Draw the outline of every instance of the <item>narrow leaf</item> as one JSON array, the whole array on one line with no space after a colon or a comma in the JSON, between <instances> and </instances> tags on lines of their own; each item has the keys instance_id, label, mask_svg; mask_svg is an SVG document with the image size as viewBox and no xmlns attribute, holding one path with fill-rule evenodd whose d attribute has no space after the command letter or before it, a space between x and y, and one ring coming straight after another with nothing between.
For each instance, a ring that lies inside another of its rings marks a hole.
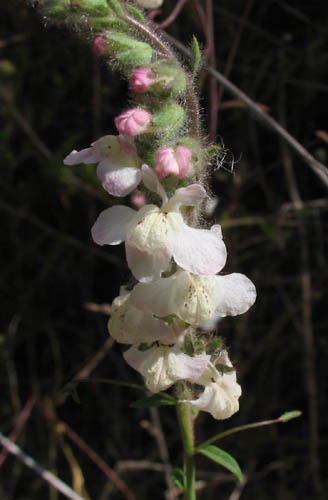
<instances>
[{"instance_id":1,"label":"narrow leaf","mask_svg":"<svg viewBox=\"0 0 328 500\"><path fill-rule=\"evenodd\" d=\"M140 399L130 404L130 407L135 408L145 408L158 407L168 405L173 405L177 404L175 398L166 393L162 392L159 393L149 397Z\"/></svg>"},{"instance_id":2,"label":"narrow leaf","mask_svg":"<svg viewBox=\"0 0 328 500\"><path fill-rule=\"evenodd\" d=\"M171 479L175 485L177 487L182 490L186 489L185 488L184 483L185 485L185 475L183 470L179 468L174 468L170 477Z\"/></svg>"},{"instance_id":3,"label":"narrow leaf","mask_svg":"<svg viewBox=\"0 0 328 500\"><path fill-rule=\"evenodd\" d=\"M196 451L202 454L211 460L221 465L227 469L231 472L241 481L242 479L242 472L237 462L231 455L220 448L212 445L203 446L197 447Z\"/></svg>"},{"instance_id":4,"label":"narrow leaf","mask_svg":"<svg viewBox=\"0 0 328 500\"><path fill-rule=\"evenodd\" d=\"M298 410L296 410L292 411L286 412L280 416L278 420L282 422L286 422L292 419L300 417L302 414L302 412Z\"/></svg>"},{"instance_id":5,"label":"narrow leaf","mask_svg":"<svg viewBox=\"0 0 328 500\"><path fill-rule=\"evenodd\" d=\"M193 35L192 43L193 63L193 76L195 77L199 71L201 63L201 52L197 38L194 36Z\"/></svg>"}]
</instances>

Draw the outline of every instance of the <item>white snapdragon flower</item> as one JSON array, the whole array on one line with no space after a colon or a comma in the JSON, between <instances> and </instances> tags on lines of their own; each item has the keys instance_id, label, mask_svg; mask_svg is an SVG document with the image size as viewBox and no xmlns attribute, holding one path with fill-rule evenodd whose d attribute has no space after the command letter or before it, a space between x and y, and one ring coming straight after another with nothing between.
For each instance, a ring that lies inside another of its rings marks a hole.
<instances>
[{"instance_id":1,"label":"white snapdragon flower","mask_svg":"<svg viewBox=\"0 0 328 500\"><path fill-rule=\"evenodd\" d=\"M198 184L192 184L185 188L179 188L169 201L154 171L144 164L142 168L143 181L147 188L161 196L163 202L161 208L154 205L145 205L137 212L128 207L118 206L111 207L100 214L92 229L93 240L100 245L108 244L115 245L125 241L127 259L129 267L136 278L140 281L147 282L160 278L162 272L169 267L172 257L179 266L195 274L204 275L216 274L226 263L226 248L222 238L220 226L216 225L209 230L192 228L186 224L180 211L181 206L193 206L198 204L207 196L204 188Z\"/></svg>"},{"instance_id":2,"label":"white snapdragon flower","mask_svg":"<svg viewBox=\"0 0 328 500\"><path fill-rule=\"evenodd\" d=\"M181 348L186 331L185 325L178 321L171 322L170 326L165 322L155 317L150 313L138 309L130 304L130 294L122 287L121 295L113 301L111 316L108 325L110 333L118 342L126 344L135 344L123 354L128 364L144 377L146 386L150 391L155 393L166 389L179 380L186 380L193 381L198 380L206 369L210 359L209 355L203 354L191 357L182 352ZM151 344L147 347L142 344Z\"/></svg>"},{"instance_id":3,"label":"white snapdragon flower","mask_svg":"<svg viewBox=\"0 0 328 500\"><path fill-rule=\"evenodd\" d=\"M132 305L158 316L163 317L174 314L184 321L192 325L201 327L205 322L214 322L224 316L235 316L245 312L254 304L256 297L256 290L254 285L244 274L234 273L222 276L217 275L211 276L199 276L180 269L169 278L162 278L151 283L139 283L133 289L130 300Z\"/></svg>"},{"instance_id":4,"label":"white snapdragon flower","mask_svg":"<svg viewBox=\"0 0 328 500\"><path fill-rule=\"evenodd\" d=\"M113 196L124 197L135 189L141 181L142 175L139 167L141 162L136 153L136 149L132 139L124 136L117 136L107 135L92 143L90 147L79 151L73 150L64 160L64 165L73 165L81 163L87 164L98 163L97 169L96 173L101 182L104 189Z\"/></svg>"},{"instance_id":5,"label":"white snapdragon flower","mask_svg":"<svg viewBox=\"0 0 328 500\"><path fill-rule=\"evenodd\" d=\"M210 362L207 369L196 383L206 387L200 397L194 400L186 400L181 402L186 403L197 409L208 412L216 419L222 420L230 417L239 410L239 398L241 395L241 388L236 379L236 374L235 370L229 371L224 370L225 367L232 368L232 364L225 349L220 355L216 361L216 365L221 365L218 370Z\"/></svg>"},{"instance_id":6,"label":"white snapdragon flower","mask_svg":"<svg viewBox=\"0 0 328 500\"><path fill-rule=\"evenodd\" d=\"M177 336L180 332L175 333L165 322L156 318L150 313L138 309L130 305L130 294L122 287L120 296L114 299L111 309L111 316L108 324L108 328L111 335L117 342L125 344L134 344L147 343L156 341L160 341L169 344L174 344L177 340Z\"/></svg>"},{"instance_id":7,"label":"white snapdragon flower","mask_svg":"<svg viewBox=\"0 0 328 500\"><path fill-rule=\"evenodd\" d=\"M210 356L205 354L196 355L192 357L184 353L181 349L178 343L174 345L168 345L157 342L156 345L145 351L139 350L138 346L134 345L127 351L123 355L129 365L143 375L146 386L151 392L155 393L165 390L180 380L187 380L193 382L199 379L206 369L209 362Z\"/></svg>"}]
</instances>

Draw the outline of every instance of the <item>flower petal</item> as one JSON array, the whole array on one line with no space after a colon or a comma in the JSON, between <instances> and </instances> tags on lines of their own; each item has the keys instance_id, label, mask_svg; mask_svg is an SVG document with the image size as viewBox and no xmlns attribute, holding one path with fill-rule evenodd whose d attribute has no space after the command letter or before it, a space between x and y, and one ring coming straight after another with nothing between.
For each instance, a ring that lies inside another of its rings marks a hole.
<instances>
[{"instance_id":1,"label":"flower petal","mask_svg":"<svg viewBox=\"0 0 328 500\"><path fill-rule=\"evenodd\" d=\"M93 240L100 245L117 245L124 241L129 223L130 223L136 213L134 210L128 207L117 205L109 208L101 212L91 230Z\"/></svg>"},{"instance_id":2,"label":"flower petal","mask_svg":"<svg viewBox=\"0 0 328 500\"><path fill-rule=\"evenodd\" d=\"M126 241L126 256L129 267L136 279L139 281L147 283L152 281L157 280L161 277L161 273L168 268L171 260L171 254L165 251L159 251L153 254L146 253L133 246L130 246Z\"/></svg>"},{"instance_id":3,"label":"flower petal","mask_svg":"<svg viewBox=\"0 0 328 500\"><path fill-rule=\"evenodd\" d=\"M114 196L123 197L125 196L135 189L140 183L142 175L140 169L135 167L117 167L110 164L107 160L103 160L98 164L97 171L97 176L102 182L102 186L108 193Z\"/></svg>"},{"instance_id":4,"label":"flower petal","mask_svg":"<svg viewBox=\"0 0 328 500\"><path fill-rule=\"evenodd\" d=\"M190 357L181 352L178 346L170 347L161 345L155 346L145 351L139 351L137 347L133 346L127 351L123 355L128 364L141 373L145 378L145 382L148 389L154 393L165 390L179 380L188 379L197 379L197 373L203 373L208 364L208 360L209 356L205 355Z\"/></svg>"},{"instance_id":5,"label":"flower petal","mask_svg":"<svg viewBox=\"0 0 328 500\"><path fill-rule=\"evenodd\" d=\"M192 228L184 223L181 214L175 214L175 218L171 217L172 223L172 233L173 256L176 263L182 268L192 273L202 275L213 275L220 271L225 266L227 254L226 248L221 236L215 227L214 231L203 229L198 229Z\"/></svg>"},{"instance_id":6,"label":"flower petal","mask_svg":"<svg viewBox=\"0 0 328 500\"><path fill-rule=\"evenodd\" d=\"M129 294L115 298L112 304L111 316L107 326L111 335L118 342L126 344L135 344L152 342L157 340L169 344L175 344L178 337L167 324L148 313L140 310L132 306L129 302Z\"/></svg>"},{"instance_id":7,"label":"flower petal","mask_svg":"<svg viewBox=\"0 0 328 500\"><path fill-rule=\"evenodd\" d=\"M203 186L199 184L192 184L184 188L178 188L168 202L164 208L168 211L178 211L181 205L192 206L198 205L207 195L205 190Z\"/></svg>"},{"instance_id":8,"label":"flower petal","mask_svg":"<svg viewBox=\"0 0 328 500\"><path fill-rule=\"evenodd\" d=\"M237 382L233 383L227 381L223 379L224 375L221 380L215 383L211 382L206 386L203 392L197 400L185 400L184 402L200 410L209 412L215 419L221 420L229 418L239 410L239 402L238 400L241 394L241 387Z\"/></svg>"},{"instance_id":9,"label":"flower petal","mask_svg":"<svg viewBox=\"0 0 328 500\"><path fill-rule=\"evenodd\" d=\"M99 156L95 155L92 149L93 148L87 148L85 149L80 150L82 151L73 150L68 156L67 155L63 161L65 165L73 165L81 163L88 164L97 163L99 160Z\"/></svg>"},{"instance_id":10,"label":"flower petal","mask_svg":"<svg viewBox=\"0 0 328 500\"><path fill-rule=\"evenodd\" d=\"M142 179L145 186L151 191L159 195L162 199L164 204L166 203L168 199L165 191L156 174L154 170L145 164L141 166L142 174Z\"/></svg>"},{"instance_id":11,"label":"flower petal","mask_svg":"<svg viewBox=\"0 0 328 500\"><path fill-rule=\"evenodd\" d=\"M214 278L217 284L216 292L217 302L216 313L220 314L220 316L233 316L242 314L248 310L254 303L256 299L256 289L252 281L242 274L238 273L234 273L224 276L215 276Z\"/></svg>"},{"instance_id":12,"label":"flower petal","mask_svg":"<svg viewBox=\"0 0 328 500\"><path fill-rule=\"evenodd\" d=\"M206 387L198 399L194 400L187 400L182 401L201 410L209 412L215 419L224 419L228 418L238 411L239 407L238 399L241 395L241 388L237 381L235 371L223 373L217 370L210 362L207 369L196 383ZM220 354L216 362L232 368L232 364L225 349Z\"/></svg>"}]
</instances>

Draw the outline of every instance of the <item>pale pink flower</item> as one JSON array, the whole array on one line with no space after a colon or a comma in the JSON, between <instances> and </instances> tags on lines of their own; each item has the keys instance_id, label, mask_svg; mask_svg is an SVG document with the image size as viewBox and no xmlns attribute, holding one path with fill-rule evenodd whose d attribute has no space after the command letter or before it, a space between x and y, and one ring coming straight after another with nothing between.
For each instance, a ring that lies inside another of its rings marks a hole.
<instances>
[{"instance_id":1,"label":"pale pink flower","mask_svg":"<svg viewBox=\"0 0 328 500\"><path fill-rule=\"evenodd\" d=\"M175 150L171 147L166 147L161 149L157 154L157 161L155 167L157 173L159 178L163 178L170 174L177 176L178 178L182 178L186 176L189 172L191 167L190 161L192 156L192 151L188 148L184 146L180 145Z\"/></svg>"},{"instance_id":2,"label":"pale pink flower","mask_svg":"<svg viewBox=\"0 0 328 500\"><path fill-rule=\"evenodd\" d=\"M178 344L171 346L159 343L145 351L140 351L136 345L134 345L122 355L129 365L143 375L147 388L154 393L165 390L180 380L187 380L191 382L195 382L199 379L206 369L209 363L210 356L205 354L196 355L192 357L182 352Z\"/></svg>"},{"instance_id":3,"label":"pale pink flower","mask_svg":"<svg viewBox=\"0 0 328 500\"><path fill-rule=\"evenodd\" d=\"M132 90L135 92L139 93L146 92L150 86L154 84L156 81L156 79L152 78L153 73L151 69L147 68L139 68L134 71L134 72L130 80L130 85Z\"/></svg>"},{"instance_id":4,"label":"pale pink flower","mask_svg":"<svg viewBox=\"0 0 328 500\"><path fill-rule=\"evenodd\" d=\"M133 143L133 139L129 138L129 143L127 143L127 139L120 136L115 136L107 135L92 143L90 147L79 151L73 150L64 160L64 165L73 165L81 163L87 164L94 163L98 164L96 173L101 182L104 189L110 194L114 196L123 197L135 189L140 182L142 176L140 166L140 160L135 151L135 147ZM122 144L129 144L129 149L126 147L123 149ZM130 152L126 153L127 149Z\"/></svg>"},{"instance_id":5,"label":"pale pink flower","mask_svg":"<svg viewBox=\"0 0 328 500\"><path fill-rule=\"evenodd\" d=\"M229 418L239 410L239 398L241 395L241 388L236 379L236 374L235 370L224 371L224 367L233 368L228 356L227 351L223 350L215 362L216 368L211 362L196 384L206 386L203 392L196 400L184 400L182 402L200 410L209 412L215 419L221 420Z\"/></svg>"},{"instance_id":6,"label":"pale pink flower","mask_svg":"<svg viewBox=\"0 0 328 500\"><path fill-rule=\"evenodd\" d=\"M210 230L192 228L186 224L180 211L181 206L193 206L198 204L207 196L204 188L198 184L192 184L185 188L179 188L169 201L153 169L143 165L142 169L143 181L146 187L160 195L163 201L161 209L155 205L145 205L137 212L126 206L112 206L101 213L92 228L92 236L95 242L101 245L117 245L125 240L126 252L128 264L135 277L140 281L148 282L160 278L162 272L169 267L172 257L179 266L195 274L208 275L215 274L222 269L226 261L226 250L219 225L214 225Z\"/></svg>"},{"instance_id":7,"label":"pale pink flower","mask_svg":"<svg viewBox=\"0 0 328 500\"><path fill-rule=\"evenodd\" d=\"M95 54L100 55L104 54L106 52L107 48L107 41L105 35L99 35L94 39L93 46L93 50Z\"/></svg>"},{"instance_id":8,"label":"pale pink flower","mask_svg":"<svg viewBox=\"0 0 328 500\"><path fill-rule=\"evenodd\" d=\"M130 303L134 306L160 317L165 317L173 314L192 325L200 327L205 323L206 329L208 329L206 322L212 322L215 326L215 321L226 316L236 316L244 313L254 304L256 297L256 290L254 284L245 275L238 273L223 275L197 275L180 269L168 278L161 278L151 283L140 283L135 286L131 294Z\"/></svg>"},{"instance_id":9,"label":"pale pink flower","mask_svg":"<svg viewBox=\"0 0 328 500\"><path fill-rule=\"evenodd\" d=\"M127 136L134 137L143 133L147 130L150 124L152 118L152 114L146 110L141 108L132 108L122 113L117 117L115 119L115 124L117 128L120 133Z\"/></svg>"},{"instance_id":10,"label":"pale pink flower","mask_svg":"<svg viewBox=\"0 0 328 500\"><path fill-rule=\"evenodd\" d=\"M131 203L134 207L138 209L145 205L147 200L145 194L139 190L137 190L131 195L130 199Z\"/></svg>"}]
</instances>

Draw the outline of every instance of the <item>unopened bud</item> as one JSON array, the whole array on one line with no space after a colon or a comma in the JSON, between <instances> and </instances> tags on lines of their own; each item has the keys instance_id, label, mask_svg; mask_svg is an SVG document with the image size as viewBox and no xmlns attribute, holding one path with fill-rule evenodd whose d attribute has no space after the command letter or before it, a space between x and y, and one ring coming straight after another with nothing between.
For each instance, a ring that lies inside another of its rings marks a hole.
<instances>
[{"instance_id":1,"label":"unopened bud","mask_svg":"<svg viewBox=\"0 0 328 500\"><path fill-rule=\"evenodd\" d=\"M100 35L96 37L93 43L93 50L95 54L99 55L103 55L106 51L108 46L105 35Z\"/></svg>"},{"instance_id":2,"label":"unopened bud","mask_svg":"<svg viewBox=\"0 0 328 500\"><path fill-rule=\"evenodd\" d=\"M115 124L120 134L132 137L139 135L147 131L149 127L152 117L151 113L141 108L134 108L126 111L120 114L115 120Z\"/></svg>"},{"instance_id":3,"label":"unopened bud","mask_svg":"<svg viewBox=\"0 0 328 500\"><path fill-rule=\"evenodd\" d=\"M157 154L157 161L155 167L157 173L159 178L163 178L170 174L177 176L178 178L182 178L186 176L189 172L191 168L191 164L190 161L192 156L192 152L186 147L179 145L175 150L171 147L162 148Z\"/></svg>"},{"instance_id":4,"label":"unopened bud","mask_svg":"<svg viewBox=\"0 0 328 500\"><path fill-rule=\"evenodd\" d=\"M140 69L136 69L132 76L130 80L130 85L132 90L137 93L141 92L146 92L156 81L157 80L153 78L153 73L151 69L145 68L138 68Z\"/></svg>"},{"instance_id":5,"label":"unopened bud","mask_svg":"<svg viewBox=\"0 0 328 500\"><path fill-rule=\"evenodd\" d=\"M145 205L147 200L145 194L139 190L135 190L135 192L131 195L130 199L131 203L134 207L138 209Z\"/></svg>"}]
</instances>

